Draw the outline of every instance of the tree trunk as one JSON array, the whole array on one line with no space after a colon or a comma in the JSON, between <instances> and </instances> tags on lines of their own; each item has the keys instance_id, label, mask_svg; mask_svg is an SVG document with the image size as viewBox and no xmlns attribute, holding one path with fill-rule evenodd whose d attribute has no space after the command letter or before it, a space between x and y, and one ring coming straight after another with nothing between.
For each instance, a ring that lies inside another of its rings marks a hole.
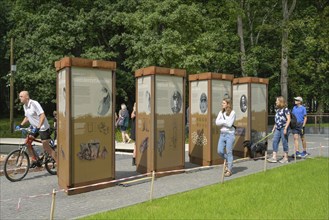
<instances>
[{"instance_id":1,"label":"tree trunk","mask_svg":"<svg viewBox=\"0 0 329 220\"><path fill-rule=\"evenodd\" d=\"M245 47L244 43L243 30L243 26L242 19L241 15L238 15L237 21L238 35L240 39L240 50L241 56L240 60L241 64L241 68L242 76L246 76L245 68L246 58ZM244 0L241 0L241 8L243 8L243 6Z\"/></svg>"},{"instance_id":2,"label":"tree trunk","mask_svg":"<svg viewBox=\"0 0 329 220\"><path fill-rule=\"evenodd\" d=\"M294 9L296 4L296 0L293 0L291 7L288 10L288 1L290 0L282 0L283 13L282 28L282 37L281 64L281 75L280 80L281 90L281 94L287 101L288 99L288 54L289 50L288 41L289 28L288 27L289 18L291 15Z\"/></svg>"}]
</instances>

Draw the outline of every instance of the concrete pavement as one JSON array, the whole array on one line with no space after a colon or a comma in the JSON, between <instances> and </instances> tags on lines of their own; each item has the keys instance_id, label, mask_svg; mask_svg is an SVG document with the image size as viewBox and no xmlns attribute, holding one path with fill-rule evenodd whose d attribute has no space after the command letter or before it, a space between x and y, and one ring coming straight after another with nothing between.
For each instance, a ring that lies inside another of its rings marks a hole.
<instances>
[{"instance_id":1,"label":"concrete pavement","mask_svg":"<svg viewBox=\"0 0 329 220\"><path fill-rule=\"evenodd\" d=\"M57 176L51 176L44 170L39 172L30 172L22 181L14 183L10 182L3 176L0 177L1 188L0 209L0 219L45 219L49 218L51 203L51 193L53 189L58 189ZM150 192L150 181L128 187L116 186L85 193L69 196L61 191L56 194L55 211L54 215L55 219L71 219L96 213L128 206L149 200ZM157 178L154 185L154 191L153 198L158 198L174 194L199 188L205 186L219 183L222 172L222 166L216 166L210 169L206 169L193 172L188 172ZM262 172L264 167L264 160L246 160L234 164L234 175L224 180L226 181L259 172ZM131 154L116 152L116 179L133 176L139 174L135 171L135 167L131 166ZM328 157L328 139L327 135L308 135L307 138L308 147L311 154L310 158L320 155ZM188 151L186 152L185 159L185 168L197 167L197 165L189 163ZM267 163L268 170L269 169L292 164L292 160L289 164L273 164ZM271 138L269 141L269 149L272 149ZM290 146L293 143L290 137ZM320 151L319 145L323 146ZM280 152L282 152L282 147L280 146ZM293 153L291 146L290 153ZM302 159L297 161L304 161ZM17 208L19 203L19 210Z\"/></svg>"}]
</instances>

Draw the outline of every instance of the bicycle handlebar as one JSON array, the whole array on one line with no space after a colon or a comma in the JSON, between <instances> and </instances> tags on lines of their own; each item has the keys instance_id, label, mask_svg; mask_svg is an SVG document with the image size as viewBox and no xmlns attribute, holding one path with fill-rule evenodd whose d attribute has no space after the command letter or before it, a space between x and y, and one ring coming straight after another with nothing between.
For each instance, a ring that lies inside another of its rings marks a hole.
<instances>
[{"instance_id":1,"label":"bicycle handlebar","mask_svg":"<svg viewBox=\"0 0 329 220\"><path fill-rule=\"evenodd\" d=\"M21 128L19 129L15 129L15 131L25 131L30 132L33 130L30 128Z\"/></svg>"}]
</instances>

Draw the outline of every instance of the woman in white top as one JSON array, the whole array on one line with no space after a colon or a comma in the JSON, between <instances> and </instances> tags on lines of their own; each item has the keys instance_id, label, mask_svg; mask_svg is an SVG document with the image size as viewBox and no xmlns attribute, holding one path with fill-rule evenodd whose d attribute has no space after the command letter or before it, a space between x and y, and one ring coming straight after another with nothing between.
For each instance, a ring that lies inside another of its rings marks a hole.
<instances>
[{"instance_id":1,"label":"woman in white top","mask_svg":"<svg viewBox=\"0 0 329 220\"><path fill-rule=\"evenodd\" d=\"M227 166L225 169L225 174L223 174L227 177L232 175L233 159L233 146L235 139L235 128L233 125L236 117L235 113L232 109L231 99L224 98L222 102L222 111L220 111L216 119L216 125L220 127L220 135L218 145L218 153L224 160L225 158L227 162ZM226 152L225 153L224 148L226 148Z\"/></svg>"}]
</instances>

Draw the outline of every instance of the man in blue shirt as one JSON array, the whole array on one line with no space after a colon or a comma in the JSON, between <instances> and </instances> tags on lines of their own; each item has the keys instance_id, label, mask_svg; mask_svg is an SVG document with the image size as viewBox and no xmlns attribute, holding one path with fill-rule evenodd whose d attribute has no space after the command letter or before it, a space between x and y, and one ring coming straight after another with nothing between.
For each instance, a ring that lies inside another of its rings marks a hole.
<instances>
[{"instance_id":1,"label":"man in blue shirt","mask_svg":"<svg viewBox=\"0 0 329 220\"><path fill-rule=\"evenodd\" d=\"M308 155L308 153L306 151L306 142L304 134L305 130L305 125L307 121L307 113L306 109L302 104L303 100L302 97L299 96L294 98L295 101L295 105L292 110L292 114L294 114L295 115L297 120L297 124L296 126L292 131L294 139L294 145L297 157L304 157ZM302 141L303 151L301 154L299 151L299 136L300 136Z\"/></svg>"}]
</instances>

